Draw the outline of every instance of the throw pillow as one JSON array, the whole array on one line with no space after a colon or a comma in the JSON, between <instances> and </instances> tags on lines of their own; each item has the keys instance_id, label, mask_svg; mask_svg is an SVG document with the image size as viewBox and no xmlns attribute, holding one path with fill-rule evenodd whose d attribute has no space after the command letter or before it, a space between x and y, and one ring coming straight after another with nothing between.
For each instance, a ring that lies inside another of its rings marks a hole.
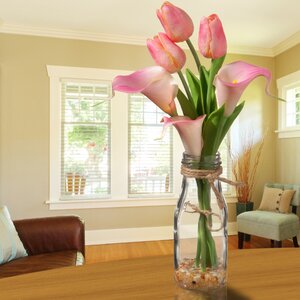
<instances>
[{"instance_id":1,"label":"throw pillow","mask_svg":"<svg viewBox=\"0 0 300 300\"><path fill-rule=\"evenodd\" d=\"M3 206L4 207L0 207L0 258L0 264L8 262L14 259L22 257L27 256L27 253L19 237L14 225L12 221L9 213L7 207Z\"/></svg>"},{"instance_id":2,"label":"throw pillow","mask_svg":"<svg viewBox=\"0 0 300 300\"><path fill-rule=\"evenodd\" d=\"M290 204L295 192L294 190L284 190L277 188L275 188L265 187L261 203L258 209L258 210L271 211L282 213L288 213L289 211Z\"/></svg>"},{"instance_id":3,"label":"throw pillow","mask_svg":"<svg viewBox=\"0 0 300 300\"><path fill-rule=\"evenodd\" d=\"M294 190L284 190L283 192L280 200L280 204L279 211L283 213L289 213L289 210L291 202L296 191Z\"/></svg>"}]
</instances>

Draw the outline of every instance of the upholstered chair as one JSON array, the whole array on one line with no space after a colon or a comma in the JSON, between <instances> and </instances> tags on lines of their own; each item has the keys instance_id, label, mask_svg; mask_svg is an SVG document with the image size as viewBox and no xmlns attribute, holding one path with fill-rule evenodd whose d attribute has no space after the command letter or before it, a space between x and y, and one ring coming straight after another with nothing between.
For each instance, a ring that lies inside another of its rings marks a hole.
<instances>
[{"instance_id":1,"label":"upholstered chair","mask_svg":"<svg viewBox=\"0 0 300 300\"><path fill-rule=\"evenodd\" d=\"M300 204L300 185L290 184L269 183L265 185L265 189L270 188L277 193L274 198L275 204L274 211L263 210L261 209L245 212L237 216L238 238L238 248L243 249L244 235L247 234L262 237L271 240L271 246L282 247L282 241L288 239L293 239L294 247L299 247L297 239L297 236L299 232L299 218L297 215L297 208ZM279 189L288 192L294 191L290 205L289 211L286 213L279 212L279 206L281 199L282 192L274 189Z\"/></svg>"}]
</instances>

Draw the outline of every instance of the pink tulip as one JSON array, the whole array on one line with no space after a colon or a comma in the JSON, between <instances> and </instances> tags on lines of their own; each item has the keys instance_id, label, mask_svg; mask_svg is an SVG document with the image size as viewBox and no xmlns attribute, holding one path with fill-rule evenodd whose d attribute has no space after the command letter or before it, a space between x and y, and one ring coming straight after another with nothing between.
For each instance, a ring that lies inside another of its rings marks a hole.
<instances>
[{"instance_id":1,"label":"pink tulip","mask_svg":"<svg viewBox=\"0 0 300 300\"><path fill-rule=\"evenodd\" d=\"M178 132L180 136L187 154L196 156L200 156L202 149L203 145L202 134L202 125L205 118L205 115L197 117L199 118L193 120L188 117L184 116L176 116L171 118L165 117L163 119L164 124L164 128L163 132L165 132L166 128L171 125L174 125Z\"/></svg>"},{"instance_id":2,"label":"pink tulip","mask_svg":"<svg viewBox=\"0 0 300 300\"><path fill-rule=\"evenodd\" d=\"M164 68L171 73L177 72L182 69L186 61L186 57L184 51L178 46L170 40L166 34L162 33L158 33L158 36L156 36L152 39L147 39L147 46L152 56L156 63Z\"/></svg>"},{"instance_id":3,"label":"pink tulip","mask_svg":"<svg viewBox=\"0 0 300 300\"><path fill-rule=\"evenodd\" d=\"M271 80L271 72L267 69L263 68L240 61L223 66L215 77L214 84L216 88L216 94L219 106L222 106L225 102L225 116L229 116L234 110L242 94L246 87L250 84L252 80L259 76L264 76L267 80L266 89L266 93L269 94L269 87Z\"/></svg>"},{"instance_id":4,"label":"pink tulip","mask_svg":"<svg viewBox=\"0 0 300 300\"><path fill-rule=\"evenodd\" d=\"M198 43L199 48L201 53L204 57L209 58L216 59L225 55L227 51L227 43L222 24L219 18L216 14L213 14L208 17L203 18L200 23Z\"/></svg>"},{"instance_id":5,"label":"pink tulip","mask_svg":"<svg viewBox=\"0 0 300 300\"><path fill-rule=\"evenodd\" d=\"M142 93L147 97L166 113L172 116L176 116L177 114L176 108L174 100L177 94L178 88L177 84L174 80L172 76L163 68L159 66L152 66L137 71L129 75L125 76L118 76L113 79L112 86L114 91L119 91L129 93Z\"/></svg>"},{"instance_id":6,"label":"pink tulip","mask_svg":"<svg viewBox=\"0 0 300 300\"><path fill-rule=\"evenodd\" d=\"M187 40L193 34L194 28L193 22L187 13L181 9L175 6L169 2L164 2L160 9L157 10L157 15L166 33L170 39L174 42L182 42Z\"/></svg>"}]
</instances>

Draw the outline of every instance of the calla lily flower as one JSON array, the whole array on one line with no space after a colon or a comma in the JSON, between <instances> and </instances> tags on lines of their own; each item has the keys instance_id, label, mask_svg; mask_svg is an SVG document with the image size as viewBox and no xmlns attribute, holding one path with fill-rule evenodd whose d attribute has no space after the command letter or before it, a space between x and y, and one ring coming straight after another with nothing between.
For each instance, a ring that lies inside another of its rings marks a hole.
<instances>
[{"instance_id":1,"label":"calla lily flower","mask_svg":"<svg viewBox=\"0 0 300 300\"><path fill-rule=\"evenodd\" d=\"M163 68L159 66L152 66L137 71L129 75L125 76L120 75L120 76L115 77L112 83L113 90L122 92L131 93L142 93L158 106L158 107L171 116L177 116L176 106L174 100L177 94L178 88L177 84L171 75Z\"/></svg>"},{"instance_id":2,"label":"calla lily flower","mask_svg":"<svg viewBox=\"0 0 300 300\"><path fill-rule=\"evenodd\" d=\"M181 138L186 153L190 155L196 156L200 156L202 149L203 145L202 132L202 128L203 122L205 118L205 115L197 117L199 118L193 120L188 117L184 116L176 116L171 118L165 117L163 119L164 125L163 134L169 125L174 125L178 132Z\"/></svg>"},{"instance_id":3,"label":"calla lily flower","mask_svg":"<svg viewBox=\"0 0 300 300\"><path fill-rule=\"evenodd\" d=\"M227 51L227 44L225 35L222 24L219 18L216 14L213 14L208 17L204 17L201 21L200 24L198 42L199 49L201 53L204 57L209 58L216 59L225 55Z\"/></svg>"},{"instance_id":4,"label":"calla lily flower","mask_svg":"<svg viewBox=\"0 0 300 300\"><path fill-rule=\"evenodd\" d=\"M168 72L173 73L177 72L182 69L184 65L186 60L186 56L183 50L177 45L171 41L165 33L157 33L159 34L152 39L147 39L147 46L152 56L156 63L166 69Z\"/></svg>"},{"instance_id":5,"label":"calla lily flower","mask_svg":"<svg viewBox=\"0 0 300 300\"><path fill-rule=\"evenodd\" d=\"M157 15L166 33L170 39L174 42L182 42L187 40L192 35L194 30L194 26L192 20L189 16L185 11L166 1L163 4L160 9L157 10Z\"/></svg>"},{"instance_id":6,"label":"calla lily flower","mask_svg":"<svg viewBox=\"0 0 300 300\"><path fill-rule=\"evenodd\" d=\"M269 91L269 87L271 80L271 73L268 69L259 67L242 61L238 61L224 66L220 69L219 73L215 76L214 84L216 88L216 92L217 100L220 107L225 103L225 111L224 115L229 116L234 110L243 92L246 88L255 78L259 76L263 76L267 79L266 88L266 93L270 95Z\"/></svg>"}]
</instances>

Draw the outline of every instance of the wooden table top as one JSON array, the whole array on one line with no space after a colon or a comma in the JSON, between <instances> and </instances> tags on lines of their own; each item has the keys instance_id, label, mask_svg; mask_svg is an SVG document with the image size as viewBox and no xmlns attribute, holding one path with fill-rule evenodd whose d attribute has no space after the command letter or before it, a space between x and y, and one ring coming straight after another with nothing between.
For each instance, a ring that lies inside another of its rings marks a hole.
<instances>
[{"instance_id":1,"label":"wooden table top","mask_svg":"<svg viewBox=\"0 0 300 300\"><path fill-rule=\"evenodd\" d=\"M102 299L106 300L127 299L133 300L137 299L166 300L199 300L204 298L192 292L177 287L173 279L173 256L159 256L93 264L77 267L68 267L7 278L0 279L0 299L34 300L57 299ZM228 273L228 300L240 299L287 300L300 299L300 249L295 248L252 249L234 250L229 252Z\"/></svg>"}]
</instances>

